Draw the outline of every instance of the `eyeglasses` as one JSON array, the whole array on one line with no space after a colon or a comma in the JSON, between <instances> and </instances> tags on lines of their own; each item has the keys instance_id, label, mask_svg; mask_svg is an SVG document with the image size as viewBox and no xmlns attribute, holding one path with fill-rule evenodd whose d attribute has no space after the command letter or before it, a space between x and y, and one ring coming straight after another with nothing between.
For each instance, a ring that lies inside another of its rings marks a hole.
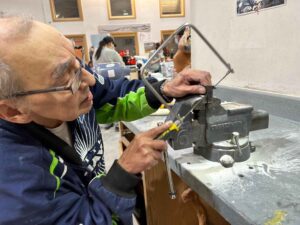
<instances>
[{"instance_id":1,"label":"eyeglasses","mask_svg":"<svg viewBox=\"0 0 300 225\"><path fill-rule=\"evenodd\" d=\"M72 78L67 86L63 86L55 87L44 89L40 89L27 91L23 91L12 94L9 98L18 97L36 94L53 92L66 91L71 91L72 93L73 94L78 91L79 88L81 84L82 78L82 68L83 66L81 62L80 64L80 68L75 73L74 77Z\"/></svg>"}]
</instances>

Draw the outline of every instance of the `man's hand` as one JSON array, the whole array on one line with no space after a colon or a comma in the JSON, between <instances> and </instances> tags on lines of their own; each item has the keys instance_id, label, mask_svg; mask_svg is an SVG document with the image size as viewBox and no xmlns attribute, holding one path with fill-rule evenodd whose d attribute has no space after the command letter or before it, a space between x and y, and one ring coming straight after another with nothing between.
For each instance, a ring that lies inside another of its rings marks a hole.
<instances>
[{"instance_id":1,"label":"man's hand","mask_svg":"<svg viewBox=\"0 0 300 225\"><path fill-rule=\"evenodd\" d=\"M209 72L187 69L185 69L179 73L176 77L169 81L165 81L167 82L164 86L162 91L165 96L172 97L182 97L188 94L205 94L206 90L204 86L210 86L211 84L211 76Z\"/></svg>"},{"instance_id":2,"label":"man's hand","mask_svg":"<svg viewBox=\"0 0 300 225\"><path fill-rule=\"evenodd\" d=\"M168 122L160 126L149 130L149 131L141 133L135 136L135 137L131 142L118 161L119 165L125 170L130 173L135 174L144 171L145 169L149 169L158 163L162 156L161 152L167 150L167 145L165 141L159 140L154 139L170 127L171 123L172 122Z\"/></svg>"}]
</instances>

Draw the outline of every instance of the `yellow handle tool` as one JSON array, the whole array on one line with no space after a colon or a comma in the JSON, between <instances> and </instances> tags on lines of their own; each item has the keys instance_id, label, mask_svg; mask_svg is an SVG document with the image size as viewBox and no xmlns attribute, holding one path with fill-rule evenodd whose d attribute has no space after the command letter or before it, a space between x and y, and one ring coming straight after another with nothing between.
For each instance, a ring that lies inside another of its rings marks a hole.
<instances>
[{"instance_id":1,"label":"yellow handle tool","mask_svg":"<svg viewBox=\"0 0 300 225\"><path fill-rule=\"evenodd\" d=\"M168 154L167 151L164 151L163 154L164 159L167 173L168 178L169 190L169 194L171 199L175 199L176 197L176 192L175 190L173 181L170 167L169 162ZM171 126L156 139L162 140L166 140L169 139L170 135L174 132L178 132L181 124L180 120L175 120L177 121L173 122Z\"/></svg>"},{"instance_id":2,"label":"yellow handle tool","mask_svg":"<svg viewBox=\"0 0 300 225\"><path fill-rule=\"evenodd\" d=\"M160 135L157 139L161 140L165 140L169 139L169 138L171 134L171 133L176 132L178 132L181 124L182 123L178 120L176 120L176 121L172 123L170 127Z\"/></svg>"}]
</instances>

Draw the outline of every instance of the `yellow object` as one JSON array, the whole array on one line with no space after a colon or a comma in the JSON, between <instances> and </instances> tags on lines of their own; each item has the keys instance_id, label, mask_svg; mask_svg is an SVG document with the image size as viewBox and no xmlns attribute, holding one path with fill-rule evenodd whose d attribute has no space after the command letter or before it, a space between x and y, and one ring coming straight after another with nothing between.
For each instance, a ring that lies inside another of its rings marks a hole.
<instances>
[{"instance_id":1,"label":"yellow object","mask_svg":"<svg viewBox=\"0 0 300 225\"><path fill-rule=\"evenodd\" d=\"M180 121L176 120L178 121L173 122L171 126L164 132L158 137L158 139L163 140L165 140L168 134L172 131L177 131L178 133L180 126L179 127Z\"/></svg>"},{"instance_id":2,"label":"yellow object","mask_svg":"<svg viewBox=\"0 0 300 225\"><path fill-rule=\"evenodd\" d=\"M285 211L279 210L277 210L274 212L275 216L271 219L269 220L265 223L263 224L266 225L283 225L282 220L283 222L287 214Z\"/></svg>"},{"instance_id":3,"label":"yellow object","mask_svg":"<svg viewBox=\"0 0 300 225\"><path fill-rule=\"evenodd\" d=\"M169 109L164 108L160 108L155 112L150 115L153 116L160 116L169 115L170 111Z\"/></svg>"}]
</instances>

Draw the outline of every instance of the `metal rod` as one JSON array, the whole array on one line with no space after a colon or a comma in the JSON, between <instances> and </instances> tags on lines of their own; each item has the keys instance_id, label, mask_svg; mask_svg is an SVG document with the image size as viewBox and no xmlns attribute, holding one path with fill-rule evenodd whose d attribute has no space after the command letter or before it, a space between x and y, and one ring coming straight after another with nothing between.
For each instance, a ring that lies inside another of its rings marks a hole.
<instances>
[{"instance_id":1,"label":"metal rod","mask_svg":"<svg viewBox=\"0 0 300 225\"><path fill-rule=\"evenodd\" d=\"M227 77L227 74L228 76L231 72L228 70L224 76L214 85L214 88L223 80Z\"/></svg>"},{"instance_id":2,"label":"metal rod","mask_svg":"<svg viewBox=\"0 0 300 225\"><path fill-rule=\"evenodd\" d=\"M173 180L170 167L169 162L168 154L167 151L164 151L163 153L166 169L168 178L169 190L169 195L171 199L176 199L176 192L174 186Z\"/></svg>"}]
</instances>

